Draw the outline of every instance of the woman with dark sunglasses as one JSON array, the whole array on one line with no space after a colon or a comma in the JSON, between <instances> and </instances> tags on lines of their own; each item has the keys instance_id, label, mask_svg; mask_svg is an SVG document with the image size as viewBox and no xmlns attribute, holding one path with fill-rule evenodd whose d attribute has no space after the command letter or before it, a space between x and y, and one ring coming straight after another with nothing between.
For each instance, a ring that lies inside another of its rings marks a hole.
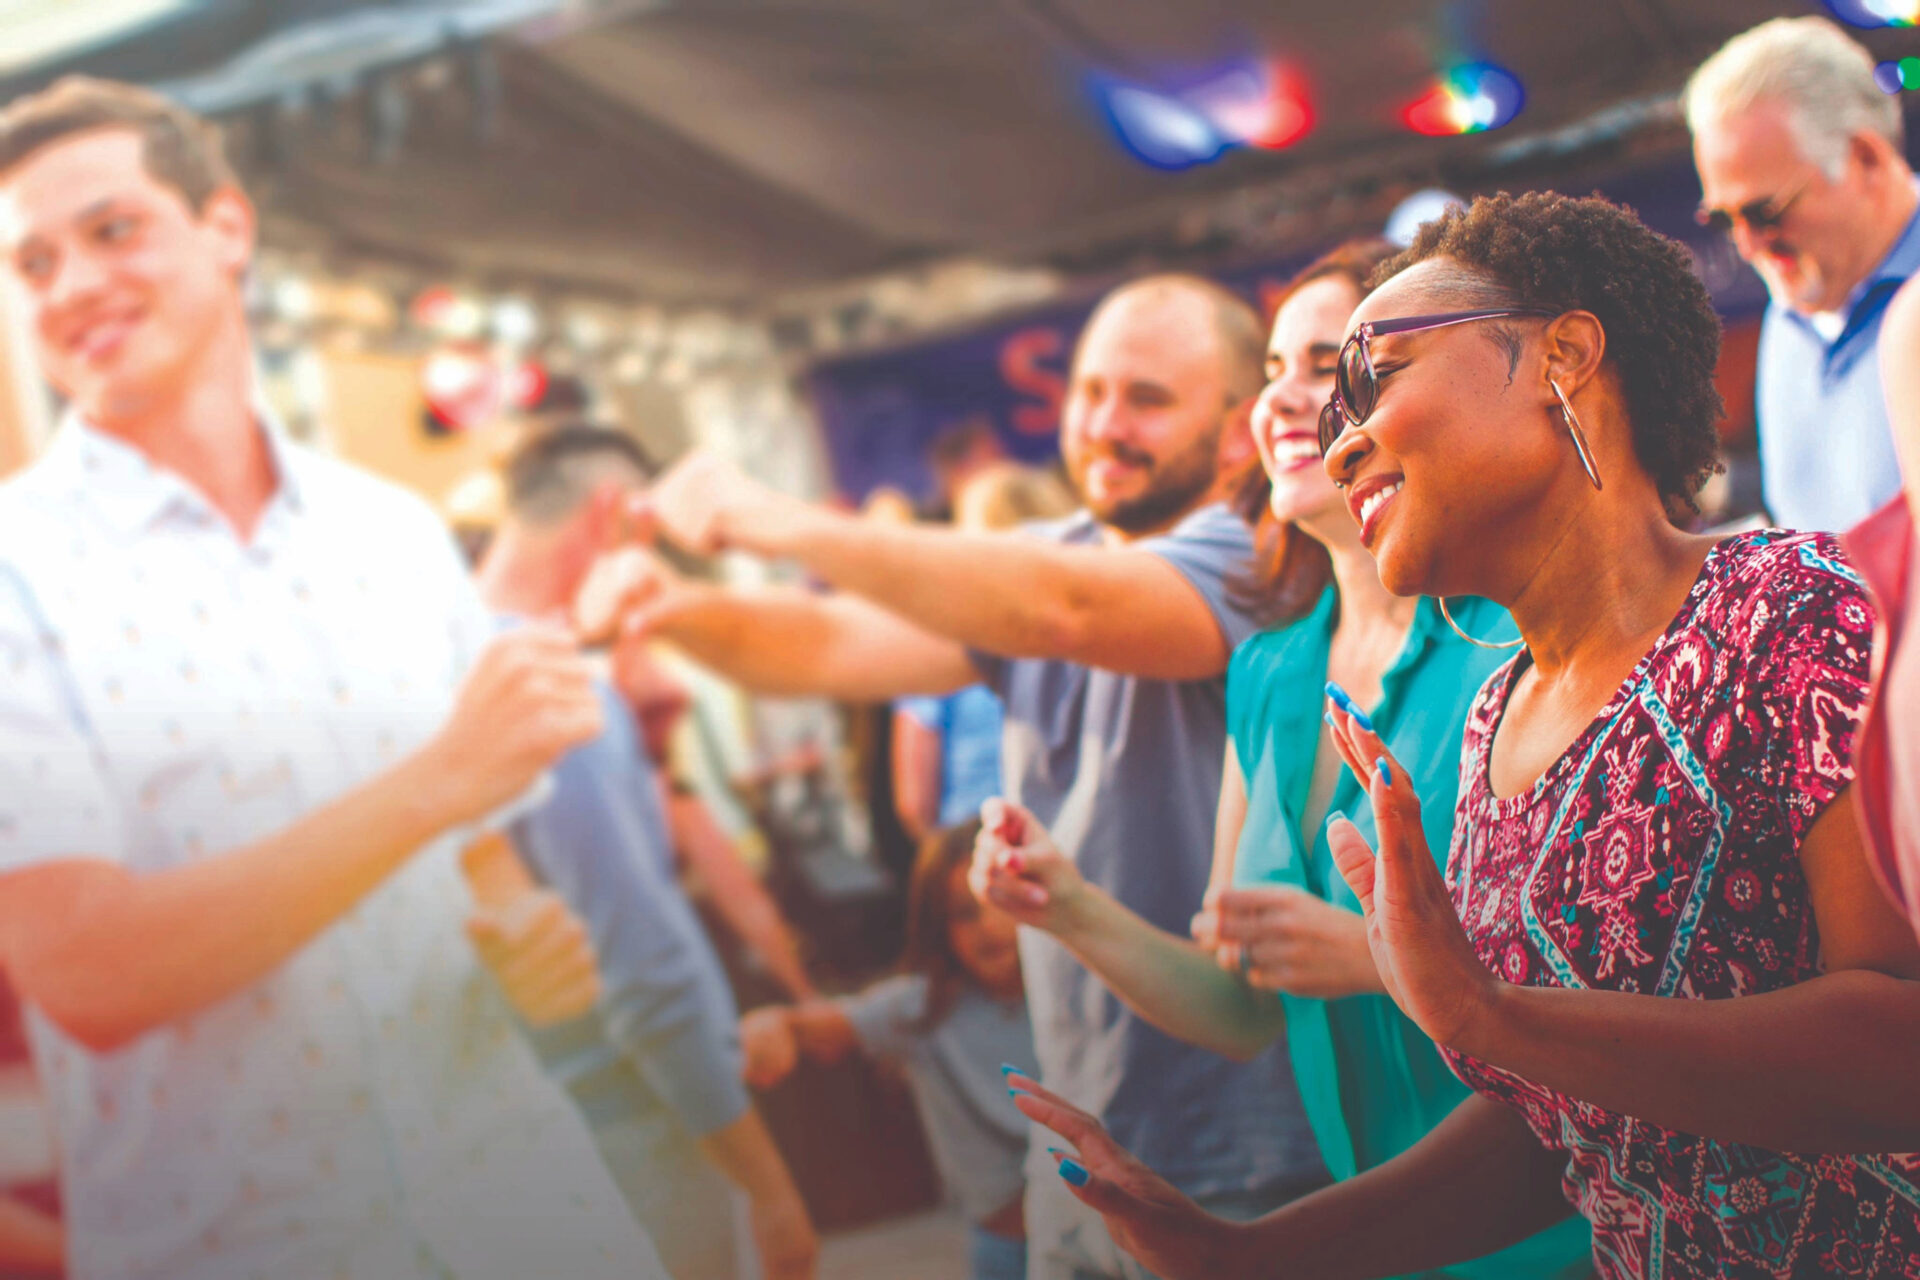
<instances>
[{"instance_id":1,"label":"woman with dark sunglasses","mask_svg":"<svg viewBox=\"0 0 1920 1280\"><path fill-rule=\"evenodd\" d=\"M1341 378L1342 422L1326 461L1393 592L1482 595L1509 607L1525 646L1483 686L1467 722L1450 854L1443 877L1429 852L1409 774L1342 690L1332 689L1334 738L1350 768L1367 780L1378 829L1378 857L1351 824L1334 820L1331 851L1366 912L1370 948L1390 996L1441 1048L1475 1094L1406 1154L1249 1225L1205 1221L1074 1109L1016 1077L1023 1110L1079 1147L1061 1172L1153 1270L1168 1277L1371 1276L1403 1272L1488 1250L1575 1208L1594 1226L1594 1264L1607 1279L1920 1274L1920 1157L1888 1153L1920 1147L1920 949L1871 879L1846 791L1866 685L1872 609L1832 537L1767 531L1714 541L1670 524L1712 465L1718 323L1682 249L1606 203L1547 194L1483 199L1427 229L1352 317L1363 344ZM1390 334L1389 320L1498 309L1546 312Z\"/></svg>"},{"instance_id":2,"label":"woman with dark sunglasses","mask_svg":"<svg viewBox=\"0 0 1920 1280\"><path fill-rule=\"evenodd\" d=\"M1277 308L1265 360L1268 381L1250 416L1259 459L1241 494L1241 510L1256 522L1257 564L1239 588L1265 628L1236 648L1227 672L1228 746L1216 824L1212 886L1191 938L1162 931L1090 885L1031 815L1007 803L981 835L973 863L975 891L1028 926L1049 931L1136 1011L1169 1034L1238 1059L1252 1058L1283 1035L1305 1110L1329 1173L1343 1179L1393 1158L1443 1120L1467 1094L1426 1036L1387 997L1368 949L1358 902L1336 871L1327 842L1325 817L1338 808L1372 831L1365 786L1347 776L1321 713L1322 691L1330 676L1356 690L1386 738L1424 767L1414 781L1442 847L1457 785L1457 747L1474 690L1507 656L1451 630L1435 601L1388 594L1321 462L1315 421L1331 390L1345 324L1374 270L1396 251L1386 241L1355 241L1320 258L1291 281ZM1569 1221L1515 1247L1425 1275L1452 1280L1568 1280L1588 1274L1585 1225ZM1478 599L1455 601L1452 616L1476 637L1514 635L1512 623L1500 607Z\"/></svg>"}]
</instances>

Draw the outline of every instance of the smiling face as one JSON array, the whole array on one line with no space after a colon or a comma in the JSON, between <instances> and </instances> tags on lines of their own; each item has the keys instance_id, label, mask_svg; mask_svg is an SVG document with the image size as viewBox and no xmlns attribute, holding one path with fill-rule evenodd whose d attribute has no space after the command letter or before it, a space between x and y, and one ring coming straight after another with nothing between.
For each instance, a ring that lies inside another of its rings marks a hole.
<instances>
[{"instance_id":1,"label":"smiling face","mask_svg":"<svg viewBox=\"0 0 1920 1280\"><path fill-rule=\"evenodd\" d=\"M1340 534L1348 519L1342 497L1327 476L1317 442L1318 414L1333 393L1335 365L1348 320L1361 294L1344 276L1330 276L1308 283L1291 293L1275 317L1266 359L1267 384L1252 409L1252 431L1261 462L1271 482L1270 508L1279 520L1298 524L1323 543Z\"/></svg>"},{"instance_id":2,"label":"smiling face","mask_svg":"<svg viewBox=\"0 0 1920 1280\"><path fill-rule=\"evenodd\" d=\"M1777 102L1762 100L1739 112L1705 123L1694 138L1695 163L1701 180L1704 206L1731 211L1759 202L1786 213L1777 227L1757 232L1740 219L1730 232L1737 251L1762 277L1774 297L1800 311L1815 312L1840 308L1853 288L1870 272L1883 248L1874 227L1874 206L1859 158L1850 155L1838 180L1830 179L1806 157L1789 110Z\"/></svg>"},{"instance_id":3,"label":"smiling face","mask_svg":"<svg viewBox=\"0 0 1920 1280\"><path fill-rule=\"evenodd\" d=\"M142 139L130 129L106 128L48 144L0 177L0 247L21 290L41 368L46 378L88 418L106 429L154 404L179 400L223 335L244 335L240 280L251 253L252 212L237 191L216 192L197 216L177 190L156 180L145 167Z\"/></svg>"},{"instance_id":4,"label":"smiling face","mask_svg":"<svg viewBox=\"0 0 1920 1280\"><path fill-rule=\"evenodd\" d=\"M1061 447L1068 474L1082 501L1100 522L1129 535L1146 534L1175 522L1210 494L1219 476L1222 435L1232 403L1211 302L1196 292L1167 284L1117 293L1097 311L1080 343L1062 419Z\"/></svg>"},{"instance_id":5,"label":"smiling face","mask_svg":"<svg viewBox=\"0 0 1920 1280\"><path fill-rule=\"evenodd\" d=\"M1326 459L1326 474L1343 483L1350 517L1378 565L1382 581L1395 594L1489 594L1492 586L1477 571L1543 509L1572 454L1564 430L1557 430L1540 355L1540 321L1515 321L1525 339L1518 364L1490 338L1485 323L1375 338L1371 347L1380 387L1376 408L1362 427L1348 427ZM1349 331L1362 323L1494 304L1463 300L1461 267L1446 258L1423 261L1390 280L1358 305Z\"/></svg>"}]
</instances>

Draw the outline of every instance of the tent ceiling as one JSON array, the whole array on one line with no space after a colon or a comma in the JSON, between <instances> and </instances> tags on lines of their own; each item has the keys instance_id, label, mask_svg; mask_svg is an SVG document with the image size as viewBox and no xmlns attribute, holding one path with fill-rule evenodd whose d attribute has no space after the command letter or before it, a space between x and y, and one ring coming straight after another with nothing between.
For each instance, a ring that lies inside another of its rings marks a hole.
<instances>
[{"instance_id":1,"label":"tent ceiling","mask_svg":"<svg viewBox=\"0 0 1920 1280\"><path fill-rule=\"evenodd\" d=\"M1082 0L688 0L643 4L560 5L573 23L537 22L493 43L500 85L499 125L483 143L459 90L409 90L404 142L386 163L368 158L358 99L293 121L256 109L235 130L275 239L444 270L620 291L672 302L742 303L953 253L1038 261L1167 232L1183 210L1249 186L1311 193L1354 175L1471 176L1511 138L1565 125L1618 102L1675 91L1690 67L1727 36L1766 17L1811 6L1766 0L1359 0L1333 5L1287 0ZM1320 123L1306 141L1283 153L1245 151L1182 173L1156 172L1126 155L1093 108L1085 80L1098 70L1170 86L1233 57L1284 55L1314 84ZM1409 137L1392 116L1444 64L1485 56L1516 70L1530 91L1526 114L1501 133L1435 141ZM202 6L234 35L268 36L258 4L215 0ZM307 17L368 7L345 0L306 0ZM125 50L100 55L101 67L127 75ZM205 66L218 66L203 31L198 38Z\"/></svg>"}]
</instances>

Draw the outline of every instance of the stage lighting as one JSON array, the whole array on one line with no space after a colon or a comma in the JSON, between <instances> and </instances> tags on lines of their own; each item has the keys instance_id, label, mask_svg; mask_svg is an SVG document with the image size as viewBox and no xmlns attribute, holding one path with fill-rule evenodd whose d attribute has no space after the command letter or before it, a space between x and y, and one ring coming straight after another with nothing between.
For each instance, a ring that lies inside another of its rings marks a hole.
<instances>
[{"instance_id":1,"label":"stage lighting","mask_svg":"<svg viewBox=\"0 0 1920 1280\"><path fill-rule=\"evenodd\" d=\"M1128 85L1113 85L1105 92L1105 107L1111 124L1123 144L1139 159L1157 168L1176 170L1213 160L1224 150L1228 143L1200 111L1172 97Z\"/></svg>"},{"instance_id":2,"label":"stage lighting","mask_svg":"<svg viewBox=\"0 0 1920 1280\"><path fill-rule=\"evenodd\" d=\"M1519 80L1510 72L1489 62L1461 65L1442 74L1429 90L1402 110L1401 119L1412 131L1430 137L1482 132L1502 127L1516 117L1525 105L1525 91Z\"/></svg>"},{"instance_id":3,"label":"stage lighting","mask_svg":"<svg viewBox=\"0 0 1920 1280\"><path fill-rule=\"evenodd\" d=\"M1897 27L1913 27L1920 24L1920 0L1825 0L1827 8L1841 20L1855 26L1866 28ZM1914 87L1910 80L1907 87Z\"/></svg>"},{"instance_id":4,"label":"stage lighting","mask_svg":"<svg viewBox=\"0 0 1920 1280\"><path fill-rule=\"evenodd\" d=\"M1920 57L1909 56L1896 61L1886 61L1877 65L1874 75L1876 84L1886 93L1896 94L1905 89L1920 89Z\"/></svg>"}]
</instances>

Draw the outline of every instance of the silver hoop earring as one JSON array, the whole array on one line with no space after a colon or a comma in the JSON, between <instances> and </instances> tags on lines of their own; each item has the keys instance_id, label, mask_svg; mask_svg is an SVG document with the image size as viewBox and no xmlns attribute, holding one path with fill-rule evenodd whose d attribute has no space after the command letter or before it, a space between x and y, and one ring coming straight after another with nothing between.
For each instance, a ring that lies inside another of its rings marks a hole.
<instances>
[{"instance_id":1,"label":"silver hoop earring","mask_svg":"<svg viewBox=\"0 0 1920 1280\"><path fill-rule=\"evenodd\" d=\"M1596 492L1602 490L1602 483L1595 466L1583 431L1568 399L1555 381L1549 379L1549 385L1558 399L1564 420L1575 447L1577 455Z\"/></svg>"},{"instance_id":2,"label":"silver hoop earring","mask_svg":"<svg viewBox=\"0 0 1920 1280\"><path fill-rule=\"evenodd\" d=\"M1450 628L1463 640L1471 644L1485 649L1498 650L1516 648L1525 643L1523 639L1497 643L1480 640L1465 633L1451 617L1444 597L1434 597L1439 609Z\"/></svg>"}]
</instances>

